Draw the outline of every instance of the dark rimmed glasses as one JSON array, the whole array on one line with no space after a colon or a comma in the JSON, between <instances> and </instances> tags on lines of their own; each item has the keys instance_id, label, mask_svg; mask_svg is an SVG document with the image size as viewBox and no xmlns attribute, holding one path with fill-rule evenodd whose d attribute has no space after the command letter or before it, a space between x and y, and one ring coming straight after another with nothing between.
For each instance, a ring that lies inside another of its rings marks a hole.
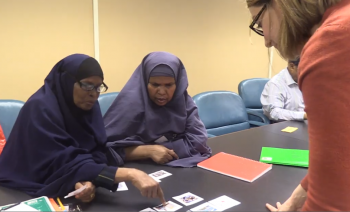
<instances>
[{"instance_id":1,"label":"dark rimmed glasses","mask_svg":"<svg viewBox=\"0 0 350 212\"><path fill-rule=\"evenodd\" d=\"M261 25L260 25L256 23L259 19L260 17L266 9L267 5L265 4L256 16L250 25L249 28L259 35L264 36L264 35Z\"/></svg>"},{"instance_id":2,"label":"dark rimmed glasses","mask_svg":"<svg viewBox=\"0 0 350 212\"><path fill-rule=\"evenodd\" d=\"M96 92L101 93L106 92L108 90L108 86L103 82L101 85L97 86L95 86L92 84L79 81L77 82L83 90L87 91L91 91L96 90Z\"/></svg>"},{"instance_id":3,"label":"dark rimmed glasses","mask_svg":"<svg viewBox=\"0 0 350 212\"><path fill-rule=\"evenodd\" d=\"M93 85L94 84L78 81L76 81L83 90L88 91L96 90L96 92L101 93L103 93L107 91L108 89L108 87L103 81L101 85L97 86ZM67 73L71 78L75 79L75 76L69 73Z\"/></svg>"}]
</instances>

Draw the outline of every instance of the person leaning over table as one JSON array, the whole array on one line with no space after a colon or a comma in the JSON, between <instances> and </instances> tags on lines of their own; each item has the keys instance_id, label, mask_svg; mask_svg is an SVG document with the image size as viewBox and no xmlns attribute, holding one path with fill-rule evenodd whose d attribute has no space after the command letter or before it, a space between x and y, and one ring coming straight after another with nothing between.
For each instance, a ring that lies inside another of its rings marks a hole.
<instances>
[{"instance_id":1,"label":"person leaning over table","mask_svg":"<svg viewBox=\"0 0 350 212\"><path fill-rule=\"evenodd\" d=\"M288 67L284 69L270 80L266 84L263 91L260 99L262 104L264 113L270 120L275 121L290 121L288 120L302 121L307 119L307 116L304 110L305 108L303 97L298 85L298 69L299 59L295 60L288 60Z\"/></svg>"},{"instance_id":2,"label":"person leaning over table","mask_svg":"<svg viewBox=\"0 0 350 212\"><path fill-rule=\"evenodd\" d=\"M268 208L272 211L293 211L297 210L310 211L350 211L350 197L349 193L350 187L350 135L349 131L350 121L349 111L350 107L350 62L349 58L350 52L350 0L246 0L249 9L253 18L250 28L260 35L264 35L266 47L274 46L285 59L295 59L299 54L301 58L299 69L299 85L303 93L309 124L309 166L308 173L289 198L283 204L277 203L277 208L267 204Z\"/></svg>"},{"instance_id":3,"label":"person leaning over table","mask_svg":"<svg viewBox=\"0 0 350 212\"><path fill-rule=\"evenodd\" d=\"M32 196L46 196L53 197L66 195L73 190L86 185L87 189L75 197L85 202L89 202L95 198L95 187L102 187L114 191L118 188L118 182L129 181L140 191L143 196L158 198L164 203L164 198L162 190L157 182L142 171L128 168L117 168L121 161L116 161L112 155L116 154L112 149L106 148L107 139L99 104L97 100L100 93L106 91L108 87L103 81L103 72L99 64L94 58L81 54L74 54L63 59L56 64L46 78L43 86L29 98L21 110L0 158L0 186L21 190Z\"/></svg>"}]
</instances>

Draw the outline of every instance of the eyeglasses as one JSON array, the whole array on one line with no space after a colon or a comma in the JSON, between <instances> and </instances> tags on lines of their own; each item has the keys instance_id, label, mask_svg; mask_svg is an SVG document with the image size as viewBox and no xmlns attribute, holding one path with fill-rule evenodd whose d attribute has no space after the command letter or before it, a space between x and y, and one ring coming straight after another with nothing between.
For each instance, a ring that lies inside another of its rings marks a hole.
<instances>
[{"instance_id":1,"label":"eyeglasses","mask_svg":"<svg viewBox=\"0 0 350 212\"><path fill-rule=\"evenodd\" d=\"M298 67L298 66L300 62L300 58L297 59L293 61L289 61L292 63L296 66Z\"/></svg>"},{"instance_id":2,"label":"eyeglasses","mask_svg":"<svg viewBox=\"0 0 350 212\"><path fill-rule=\"evenodd\" d=\"M261 25L260 25L256 23L259 19L262 14L265 10L267 6L266 3L254 19L250 25L249 28L259 35L264 36L264 35Z\"/></svg>"},{"instance_id":3,"label":"eyeglasses","mask_svg":"<svg viewBox=\"0 0 350 212\"><path fill-rule=\"evenodd\" d=\"M97 91L95 92L101 93L106 92L108 90L108 86L104 83L100 84L102 85L96 86L95 86L92 84L79 81L78 82L78 83L83 90L87 91L91 91L95 89Z\"/></svg>"},{"instance_id":4,"label":"eyeglasses","mask_svg":"<svg viewBox=\"0 0 350 212\"><path fill-rule=\"evenodd\" d=\"M108 89L108 87L103 81L102 84L98 86L94 86L93 84L89 83L87 83L79 81L76 80L76 81L83 90L87 91L91 91L95 89L97 93L103 93L107 91ZM75 76L69 73L67 73L71 78L75 79Z\"/></svg>"}]
</instances>

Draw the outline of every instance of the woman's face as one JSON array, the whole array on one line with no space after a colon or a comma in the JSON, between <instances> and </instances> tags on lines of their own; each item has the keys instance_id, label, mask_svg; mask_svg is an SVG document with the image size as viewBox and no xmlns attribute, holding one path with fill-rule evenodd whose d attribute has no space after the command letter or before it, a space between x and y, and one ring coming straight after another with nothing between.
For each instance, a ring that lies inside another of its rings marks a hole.
<instances>
[{"instance_id":1,"label":"woman's face","mask_svg":"<svg viewBox=\"0 0 350 212\"><path fill-rule=\"evenodd\" d=\"M164 106L165 105L172 100L176 87L175 79L172 77L158 76L156 77L150 77L149 81L147 86L150 99L156 104L160 106Z\"/></svg>"},{"instance_id":2,"label":"woman's face","mask_svg":"<svg viewBox=\"0 0 350 212\"><path fill-rule=\"evenodd\" d=\"M74 83L73 96L74 102L77 107L83 110L87 111L92 109L98 98L100 94L100 93L96 91L96 88L102 85L103 81L101 77L95 76L93 76L80 80L80 84L79 82ZM90 91L89 90L93 85L94 89Z\"/></svg>"},{"instance_id":3,"label":"woman's face","mask_svg":"<svg viewBox=\"0 0 350 212\"><path fill-rule=\"evenodd\" d=\"M266 47L272 47L272 46L278 49L278 38L279 32L282 16L280 9L276 2L272 1L271 2L273 3L271 3L267 6L265 10L260 16L256 23L258 25L262 28L264 34L265 44ZM252 6L254 7L249 7L249 10L253 18L254 19L264 6Z\"/></svg>"}]
</instances>

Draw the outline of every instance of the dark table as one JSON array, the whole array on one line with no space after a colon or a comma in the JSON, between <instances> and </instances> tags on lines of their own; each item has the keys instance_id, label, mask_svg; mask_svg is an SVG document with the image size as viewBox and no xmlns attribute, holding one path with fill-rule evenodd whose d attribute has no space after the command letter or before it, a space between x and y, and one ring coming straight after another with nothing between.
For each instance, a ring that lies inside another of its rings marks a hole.
<instances>
[{"instance_id":1,"label":"dark table","mask_svg":"<svg viewBox=\"0 0 350 212\"><path fill-rule=\"evenodd\" d=\"M160 170L164 170L173 174L172 176L162 179L161 185L163 189L166 199L180 204L171 197L180 195L186 192L191 192L205 199L204 201L187 207L185 206L178 211L185 211L205 202L209 201L222 195L226 195L242 203L228 210L229 211L262 211L266 210L265 203L274 203L287 199L306 174L308 169L303 168L273 165L273 169L252 183L249 183L199 168L174 168L146 163L129 163L125 166L135 168L151 173ZM307 134L307 130L304 130L304 125L300 123L288 122L286 123L279 123L263 127L251 129L209 139L208 144L212 149L214 154L222 151L228 153L256 160L260 159L260 151L263 146L302 149L308 149L307 135L298 134L295 139L291 134L278 132L279 128L283 129L286 126L298 126L299 130ZM139 211L148 207L152 207L160 204L159 200L143 198L137 189L133 187L130 183L127 183L129 190L112 193L104 189L98 189L96 197L92 204L83 205L84 211ZM0 188L0 205L3 205L24 200L31 198L20 192L4 188Z\"/></svg>"},{"instance_id":2,"label":"dark table","mask_svg":"<svg viewBox=\"0 0 350 212\"><path fill-rule=\"evenodd\" d=\"M270 132L285 136L291 137L293 138L302 140L307 141L309 140L308 133L308 121L303 121L299 122L295 121L285 121L287 122L282 122L275 124L268 125L261 127L259 127L259 130L265 131L265 130ZM287 127L296 127L299 129L298 130L292 133L281 132L282 128L283 129Z\"/></svg>"}]
</instances>

